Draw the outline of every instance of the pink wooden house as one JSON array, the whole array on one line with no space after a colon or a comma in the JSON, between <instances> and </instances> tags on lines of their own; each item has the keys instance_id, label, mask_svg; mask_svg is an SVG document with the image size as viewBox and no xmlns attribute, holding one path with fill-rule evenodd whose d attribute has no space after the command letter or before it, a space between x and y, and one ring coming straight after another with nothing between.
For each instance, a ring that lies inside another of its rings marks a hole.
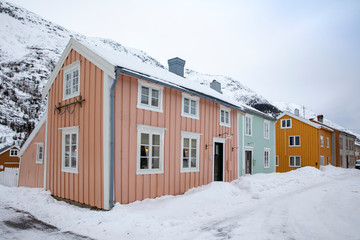
<instances>
[{"instance_id":1,"label":"pink wooden house","mask_svg":"<svg viewBox=\"0 0 360 240\"><path fill-rule=\"evenodd\" d=\"M125 54L71 39L48 81L43 94L48 99L46 120L42 122L22 149L21 162L20 185L36 187L42 186L56 196L104 209L110 209L114 202L125 203L168 195L182 194L189 189L215 181L232 181L238 177L238 135L237 117L244 114L244 109L221 93L221 89L218 82L212 82L213 89L190 81L183 77L185 60L177 58L169 60L169 70L146 64ZM43 156L42 160L36 160L39 155Z\"/></svg>"}]
</instances>

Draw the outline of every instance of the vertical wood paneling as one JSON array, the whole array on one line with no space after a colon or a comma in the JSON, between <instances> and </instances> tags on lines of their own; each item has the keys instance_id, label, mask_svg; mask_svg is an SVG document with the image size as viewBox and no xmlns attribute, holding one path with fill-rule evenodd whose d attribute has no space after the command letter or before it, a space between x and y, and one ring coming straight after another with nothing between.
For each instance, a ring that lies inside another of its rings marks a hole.
<instances>
[{"instance_id":1,"label":"vertical wood paneling","mask_svg":"<svg viewBox=\"0 0 360 240\"><path fill-rule=\"evenodd\" d=\"M331 146L326 150L326 137L329 137L331 143L331 134L329 131L318 129L298 120L286 115L277 121L275 126L276 130L276 155L279 156L279 165L276 169L277 172L284 172L297 169L297 167L289 167L289 156L301 156L301 166L310 166L320 168L320 154L328 154L331 160ZM300 147L289 147L289 136L300 136ZM292 128L284 130L286 129L280 129L281 119L289 119L290 117L292 120ZM320 135L324 136L324 148L320 146ZM285 143L286 145L286 152L285 149ZM327 156L325 155L325 161Z\"/></svg>"},{"instance_id":2,"label":"vertical wood paneling","mask_svg":"<svg viewBox=\"0 0 360 240\"><path fill-rule=\"evenodd\" d=\"M219 137L220 133L226 132L234 136L230 139L226 139L224 147L224 163L226 167L224 179L230 181L237 177L237 151L231 151L232 147L237 145L236 138L236 111L231 111L231 116L232 128L220 127L219 104L204 99L200 99L200 104L199 111L200 120L183 117L181 117L182 93L176 90L164 87L163 96L163 113L140 109L136 108L137 100L138 82L136 78L120 74L118 83L115 88L115 131L116 135L115 140L115 179L115 201L123 203L127 203L148 198L152 198L169 194L181 194L191 188L212 182L213 160L208 159L213 153L213 137ZM146 125L165 128L164 163L164 174L150 174L136 175L137 147L137 124ZM184 173L180 173L181 159L181 131L195 132L201 134L199 147L199 168L200 172ZM209 145L209 149L205 149L205 144Z\"/></svg>"},{"instance_id":3,"label":"vertical wood paneling","mask_svg":"<svg viewBox=\"0 0 360 240\"><path fill-rule=\"evenodd\" d=\"M80 93L84 100L81 109L78 104L71 115L67 112L62 115L54 113L54 105L70 103L75 99L62 100L63 94L63 70L60 71L49 92L48 127L48 167L49 177L47 178L49 190L56 196L69 199L97 207L103 207L103 173L102 126L103 72L94 65L79 54L72 50L64 63L63 67L81 59L80 84ZM62 127L79 126L78 164L79 170L77 174L69 173L65 173L61 171L62 157ZM68 110L73 111L73 106Z\"/></svg>"},{"instance_id":4,"label":"vertical wood paneling","mask_svg":"<svg viewBox=\"0 0 360 240\"><path fill-rule=\"evenodd\" d=\"M41 188L44 186L44 164L36 164L37 147L36 143L44 143L45 139L46 122L45 121L35 136L24 152L21 158L21 164L19 176L19 183L18 181L19 186Z\"/></svg>"}]
</instances>

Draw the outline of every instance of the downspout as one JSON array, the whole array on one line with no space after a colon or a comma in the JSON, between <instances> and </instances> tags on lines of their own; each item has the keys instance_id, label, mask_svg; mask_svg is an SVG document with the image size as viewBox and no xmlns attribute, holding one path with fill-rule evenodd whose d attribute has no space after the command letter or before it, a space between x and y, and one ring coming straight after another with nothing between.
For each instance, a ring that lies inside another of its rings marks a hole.
<instances>
[{"instance_id":1,"label":"downspout","mask_svg":"<svg viewBox=\"0 0 360 240\"><path fill-rule=\"evenodd\" d=\"M115 148L114 150L115 134L115 105L114 103L115 87L118 80L118 76L120 72L121 68L119 67L115 67L115 79L111 86L110 93L110 99L111 97L110 104L110 111L111 127L111 131L110 150L111 148L110 155L110 188L109 205L111 209L114 205L114 158L115 158L114 154Z\"/></svg>"}]
</instances>

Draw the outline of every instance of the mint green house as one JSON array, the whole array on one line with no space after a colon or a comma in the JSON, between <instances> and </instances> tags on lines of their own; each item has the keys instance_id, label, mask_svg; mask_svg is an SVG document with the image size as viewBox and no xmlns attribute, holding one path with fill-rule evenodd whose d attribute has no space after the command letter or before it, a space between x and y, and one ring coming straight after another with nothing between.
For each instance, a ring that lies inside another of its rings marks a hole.
<instances>
[{"instance_id":1,"label":"mint green house","mask_svg":"<svg viewBox=\"0 0 360 240\"><path fill-rule=\"evenodd\" d=\"M238 171L240 177L246 174L265 173L276 172L275 150L276 152L275 143L275 121L276 119L250 107L246 107L246 114L238 114L238 144Z\"/></svg>"}]
</instances>

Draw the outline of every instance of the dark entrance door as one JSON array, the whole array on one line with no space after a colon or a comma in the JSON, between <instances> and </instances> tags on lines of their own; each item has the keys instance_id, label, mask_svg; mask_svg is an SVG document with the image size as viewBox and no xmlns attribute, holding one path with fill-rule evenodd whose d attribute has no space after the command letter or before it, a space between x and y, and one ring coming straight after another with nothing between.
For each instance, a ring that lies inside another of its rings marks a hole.
<instances>
[{"instance_id":1,"label":"dark entrance door","mask_svg":"<svg viewBox=\"0 0 360 240\"><path fill-rule=\"evenodd\" d=\"M214 181L223 181L223 143L217 143L217 142L213 144L215 144L214 161Z\"/></svg>"},{"instance_id":2,"label":"dark entrance door","mask_svg":"<svg viewBox=\"0 0 360 240\"><path fill-rule=\"evenodd\" d=\"M252 151L245 151L245 166L246 172L244 173L248 174L251 174L252 170Z\"/></svg>"}]
</instances>

